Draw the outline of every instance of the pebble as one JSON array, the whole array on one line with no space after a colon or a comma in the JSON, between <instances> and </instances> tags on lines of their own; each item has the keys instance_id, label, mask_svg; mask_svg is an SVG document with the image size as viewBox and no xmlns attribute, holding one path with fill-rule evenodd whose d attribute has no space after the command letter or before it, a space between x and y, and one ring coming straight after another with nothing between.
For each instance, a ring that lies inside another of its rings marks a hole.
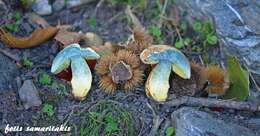
<instances>
[{"instance_id":1,"label":"pebble","mask_svg":"<svg viewBox=\"0 0 260 136\"><path fill-rule=\"evenodd\" d=\"M6 7L5 3L1 0L0 1L0 13L4 12L7 8Z\"/></svg>"},{"instance_id":2,"label":"pebble","mask_svg":"<svg viewBox=\"0 0 260 136\"><path fill-rule=\"evenodd\" d=\"M37 13L39 15L44 15L42 16L47 15L53 14L52 13L52 7L49 3L48 0L35 0L35 1L32 7L33 11Z\"/></svg>"},{"instance_id":3,"label":"pebble","mask_svg":"<svg viewBox=\"0 0 260 136\"><path fill-rule=\"evenodd\" d=\"M58 11L62 10L65 6L66 4L65 0L56 0L53 4L53 9L54 11Z\"/></svg>"},{"instance_id":4,"label":"pebble","mask_svg":"<svg viewBox=\"0 0 260 136\"><path fill-rule=\"evenodd\" d=\"M38 91L34 84L32 80L25 80L23 84L21 88L20 88L18 92L19 92L19 96L23 103L25 109L28 109L35 106L40 106L42 103L41 99L40 99Z\"/></svg>"},{"instance_id":5,"label":"pebble","mask_svg":"<svg viewBox=\"0 0 260 136\"><path fill-rule=\"evenodd\" d=\"M67 0L67 4L68 8L72 8L85 4L95 1L96 0Z\"/></svg>"},{"instance_id":6,"label":"pebble","mask_svg":"<svg viewBox=\"0 0 260 136\"><path fill-rule=\"evenodd\" d=\"M230 122L226 122L223 120L216 118L209 113L198 110L194 108L185 107L173 112L171 116L174 126L176 126L175 133L176 136L189 136L193 135L200 136L208 135L221 136L239 136L237 135L244 136L257 136L249 129L244 127L237 124L234 124Z\"/></svg>"}]
</instances>

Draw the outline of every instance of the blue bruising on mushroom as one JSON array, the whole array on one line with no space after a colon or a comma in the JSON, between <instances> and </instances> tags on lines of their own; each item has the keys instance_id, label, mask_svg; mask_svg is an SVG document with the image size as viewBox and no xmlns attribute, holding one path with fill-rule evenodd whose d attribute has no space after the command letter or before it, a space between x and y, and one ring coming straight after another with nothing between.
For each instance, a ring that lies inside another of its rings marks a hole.
<instances>
[{"instance_id":1,"label":"blue bruising on mushroom","mask_svg":"<svg viewBox=\"0 0 260 136\"><path fill-rule=\"evenodd\" d=\"M149 64L157 64L161 62L170 62L172 65L172 70L177 74L183 78L185 79L189 79L191 74L190 73L190 65L188 60L187 59L179 50L173 48L165 51L152 53L142 60L145 61L147 64L149 61Z\"/></svg>"}]
</instances>

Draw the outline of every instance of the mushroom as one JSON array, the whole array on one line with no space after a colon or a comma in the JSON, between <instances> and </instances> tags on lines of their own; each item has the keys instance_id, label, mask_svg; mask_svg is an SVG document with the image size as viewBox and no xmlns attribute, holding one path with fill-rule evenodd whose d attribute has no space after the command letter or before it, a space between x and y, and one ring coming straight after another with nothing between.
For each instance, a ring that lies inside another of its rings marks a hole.
<instances>
[{"instance_id":1,"label":"mushroom","mask_svg":"<svg viewBox=\"0 0 260 136\"><path fill-rule=\"evenodd\" d=\"M141 61L146 64L156 64L156 65L150 73L145 85L145 89L147 96L151 97L157 101L161 102L166 100L167 96L168 90L170 86L168 81L171 73L172 69L176 74L185 79L189 79L191 75L190 65L189 62L182 52L181 52L173 47L172 47L165 45L155 45L149 47L142 52L140 56Z\"/></svg>"},{"instance_id":2,"label":"mushroom","mask_svg":"<svg viewBox=\"0 0 260 136\"><path fill-rule=\"evenodd\" d=\"M91 86L92 80L92 75L90 69L85 60L92 60L99 59L100 57L95 51L90 48L80 48L80 44L71 44L65 48L60 52L57 55L53 61L52 65L51 70L52 73L57 74L71 65L72 77L71 81L72 87L72 93L74 97L78 100L84 100Z\"/></svg>"}]
</instances>

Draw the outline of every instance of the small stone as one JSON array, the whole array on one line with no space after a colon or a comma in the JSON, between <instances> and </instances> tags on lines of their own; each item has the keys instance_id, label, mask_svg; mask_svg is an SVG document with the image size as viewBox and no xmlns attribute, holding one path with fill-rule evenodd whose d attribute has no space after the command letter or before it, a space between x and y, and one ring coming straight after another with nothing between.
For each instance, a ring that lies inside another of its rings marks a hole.
<instances>
[{"instance_id":1,"label":"small stone","mask_svg":"<svg viewBox=\"0 0 260 136\"><path fill-rule=\"evenodd\" d=\"M53 4L53 9L54 11L58 11L62 10L65 6L66 4L65 0L56 0Z\"/></svg>"},{"instance_id":2,"label":"small stone","mask_svg":"<svg viewBox=\"0 0 260 136\"><path fill-rule=\"evenodd\" d=\"M32 80L28 80L24 81L24 82L22 86L19 90L19 96L22 101L25 108L25 109L29 109L30 107L39 106L43 103L42 102L39 96L38 90L36 88Z\"/></svg>"},{"instance_id":3,"label":"small stone","mask_svg":"<svg viewBox=\"0 0 260 136\"><path fill-rule=\"evenodd\" d=\"M68 8L71 8L79 6L85 4L95 1L96 0L67 0L67 4Z\"/></svg>"},{"instance_id":4,"label":"small stone","mask_svg":"<svg viewBox=\"0 0 260 136\"><path fill-rule=\"evenodd\" d=\"M257 136L251 130L245 127L234 124L229 122L225 122L222 120L213 117L211 114L197 110L198 109L184 107L172 113L172 119L174 123L174 126L176 126L176 131L175 135L178 136L239 136Z\"/></svg>"},{"instance_id":5,"label":"small stone","mask_svg":"<svg viewBox=\"0 0 260 136\"><path fill-rule=\"evenodd\" d=\"M33 11L40 15L48 15L52 14L52 8L48 1L49 0L35 0L35 1L32 7Z\"/></svg>"},{"instance_id":6,"label":"small stone","mask_svg":"<svg viewBox=\"0 0 260 136\"><path fill-rule=\"evenodd\" d=\"M0 1L0 13L4 12L7 8L6 7L5 3L1 0Z\"/></svg>"}]
</instances>

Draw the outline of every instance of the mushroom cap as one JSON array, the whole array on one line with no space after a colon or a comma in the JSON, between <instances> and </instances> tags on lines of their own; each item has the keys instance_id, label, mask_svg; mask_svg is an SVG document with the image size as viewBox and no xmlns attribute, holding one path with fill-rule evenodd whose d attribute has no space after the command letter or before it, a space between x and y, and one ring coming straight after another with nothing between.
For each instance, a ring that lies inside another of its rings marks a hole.
<instances>
[{"instance_id":1,"label":"mushroom cap","mask_svg":"<svg viewBox=\"0 0 260 136\"><path fill-rule=\"evenodd\" d=\"M90 60L99 59L100 57L95 51L90 48L80 48L80 45L78 44L71 44L58 53L54 60L53 61L51 69L51 72L55 74L60 73L60 72L68 67L70 67L69 66L71 62L71 58L74 57L82 57L87 60Z\"/></svg>"},{"instance_id":2,"label":"mushroom cap","mask_svg":"<svg viewBox=\"0 0 260 136\"><path fill-rule=\"evenodd\" d=\"M182 52L175 48L167 45L155 45L151 46L146 49L141 53L140 58L144 64L155 64L162 63L166 61L171 63L172 65L172 69L176 74L185 79L189 79L191 75L190 65L188 60Z\"/></svg>"}]
</instances>

